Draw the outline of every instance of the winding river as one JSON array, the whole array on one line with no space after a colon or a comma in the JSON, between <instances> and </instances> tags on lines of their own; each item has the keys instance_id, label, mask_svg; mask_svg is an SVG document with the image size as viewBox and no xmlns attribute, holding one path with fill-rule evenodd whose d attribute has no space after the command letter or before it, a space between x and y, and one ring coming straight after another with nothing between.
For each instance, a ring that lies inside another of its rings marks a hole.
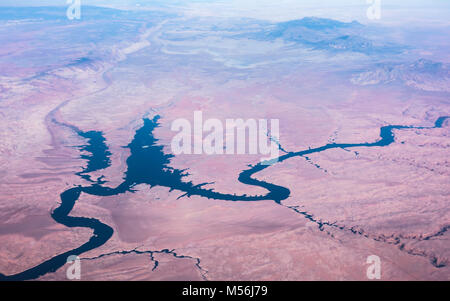
<instances>
[{"instance_id":1,"label":"winding river","mask_svg":"<svg viewBox=\"0 0 450 301\"><path fill-rule=\"evenodd\" d=\"M290 190L284 187L256 179L253 175L269 167L293 157L298 157L335 148L374 147L383 147L394 143L394 130L407 129L429 129L442 127L448 116L439 117L433 126L425 127L391 125L380 127L380 140L370 143L331 143L315 148L294 152L288 152L278 158L251 166L241 172L238 179L241 183L265 188L268 192L264 195L250 196L246 195L226 194L203 188L208 183L203 183L195 185L191 182L184 182L183 178L189 175L183 170L175 169L169 166L171 159L173 155L164 153L163 146L157 144L158 140L153 135L153 131L158 125L159 116L155 116L153 119L143 118L143 126L137 130L131 143L127 146L130 150L130 155L126 162L127 170L122 183L113 189L104 185L103 176L93 181L88 173L104 169L110 166L110 153L102 133L97 131L84 132L75 127L55 122L61 125L68 126L80 136L87 140L87 144L79 147L84 153L90 154L80 156L87 161L87 166L77 175L92 183L90 186L76 186L67 190L60 194L61 203L51 214L52 218L57 222L70 228L77 227L89 228L93 230L93 234L89 240L79 247L55 256L25 271L12 275L6 275L0 274L0 280L27 280L36 279L48 273L54 272L66 264L67 258L72 255L78 256L103 245L110 239L114 232L112 228L96 219L83 217L74 217L69 215L82 193L98 196L110 196L133 191L133 187L140 184L147 184L151 187L162 186L183 192L180 197L195 195L217 200L232 201L251 201L272 200L279 204L290 196Z\"/></svg>"}]
</instances>

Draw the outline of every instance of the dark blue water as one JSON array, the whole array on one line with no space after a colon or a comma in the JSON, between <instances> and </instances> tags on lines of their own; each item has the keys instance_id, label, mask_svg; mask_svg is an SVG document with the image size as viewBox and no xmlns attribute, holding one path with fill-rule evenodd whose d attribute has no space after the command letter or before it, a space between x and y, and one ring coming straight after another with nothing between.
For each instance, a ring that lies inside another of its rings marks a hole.
<instances>
[{"instance_id":1,"label":"dark blue water","mask_svg":"<svg viewBox=\"0 0 450 301\"><path fill-rule=\"evenodd\" d=\"M94 131L82 132L84 131L77 131L78 135L86 139L89 142L85 145L79 146L80 150L88 154L83 154L79 157L86 160L87 166L81 171L76 174L88 181L94 182L91 178L89 174L91 172L104 169L110 166L110 158L111 154L106 144L106 140L103 136L102 132ZM95 182L103 184L102 178L100 178Z\"/></svg>"},{"instance_id":2,"label":"dark blue water","mask_svg":"<svg viewBox=\"0 0 450 301\"><path fill-rule=\"evenodd\" d=\"M76 174L91 182L89 187L76 186L65 191L60 195L61 205L50 214L55 221L68 227L80 227L92 229L94 233L89 241L77 248L58 255L32 268L17 274L6 276L0 273L0 280L30 280L55 271L65 265L67 258L72 255L78 256L88 251L95 249L107 242L113 234L113 228L93 218L78 217L68 216L82 193L99 196L107 196L116 195L126 192L134 192L133 187L139 184L146 184L151 187L160 186L183 192L180 197L196 195L212 199L230 201L249 201L272 200L279 204L290 195L290 190L284 187L255 179L253 175L277 163L291 158L319 152L334 148L371 147L384 147L394 142L394 130L405 129L428 129L441 127L448 116L439 117L433 127L421 127L392 125L381 127L380 132L380 139L372 143L362 143L344 144L330 143L320 147L294 152L289 152L273 160L259 163L240 173L238 180L242 183L264 188L269 192L264 195L253 196L230 194L225 194L209 189L201 188L209 183L194 184L188 181L182 181L188 175L186 170L179 170L168 166L173 155L164 153L163 146L157 144L158 140L153 135L153 131L158 125L159 115L152 119L145 119L142 127L137 130L131 143L125 147L130 148L130 155L126 162L128 167L121 184L113 188L105 186L101 176L95 181L91 179L88 173L105 169L110 166L110 153L102 133L97 131L84 132L73 126L55 122L72 129L79 135L87 140L87 144L78 148L90 154L80 156L87 161L87 166Z\"/></svg>"}]
</instances>

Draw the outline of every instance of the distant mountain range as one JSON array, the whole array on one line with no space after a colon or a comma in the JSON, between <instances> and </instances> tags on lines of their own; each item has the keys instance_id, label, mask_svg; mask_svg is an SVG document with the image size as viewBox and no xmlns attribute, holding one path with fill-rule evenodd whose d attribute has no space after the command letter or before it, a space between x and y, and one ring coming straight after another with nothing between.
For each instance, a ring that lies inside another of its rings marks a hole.
<instances>
[{"instance_id":1,"label":"distant mountain range","mask_svg":"<svg viewBox=\"0 0 450 301\"><path fill-rule=\"evenodd\" d=\"M374 70L360 73L352 77L351 82L358 85L371 85L393 83L402 83L408 86L425 91L450 92L450 68L449 64L445 64L424 59L420 59L412 63L392 64L385 64L378 67Z\"/></svg>"},{"instance_id":2,"label":"distant mountain range","mask_svg":"<svg viewBox=\"0 0 450 301\"><path fill-rule=\"evenodd\" d=\"M317 50L324 50L336 52L348 51L369 54L399 53L403 51L403 47L393 44L384 44L375 42L364 36L365 26L356 21L350 22L342 22L329 19L313 17L306 17L302 19L278 23L260 31L249 33L246 38L259 40L270 41L281 39L285 41L292 42Z\"/></svg>"}]
</instances>

